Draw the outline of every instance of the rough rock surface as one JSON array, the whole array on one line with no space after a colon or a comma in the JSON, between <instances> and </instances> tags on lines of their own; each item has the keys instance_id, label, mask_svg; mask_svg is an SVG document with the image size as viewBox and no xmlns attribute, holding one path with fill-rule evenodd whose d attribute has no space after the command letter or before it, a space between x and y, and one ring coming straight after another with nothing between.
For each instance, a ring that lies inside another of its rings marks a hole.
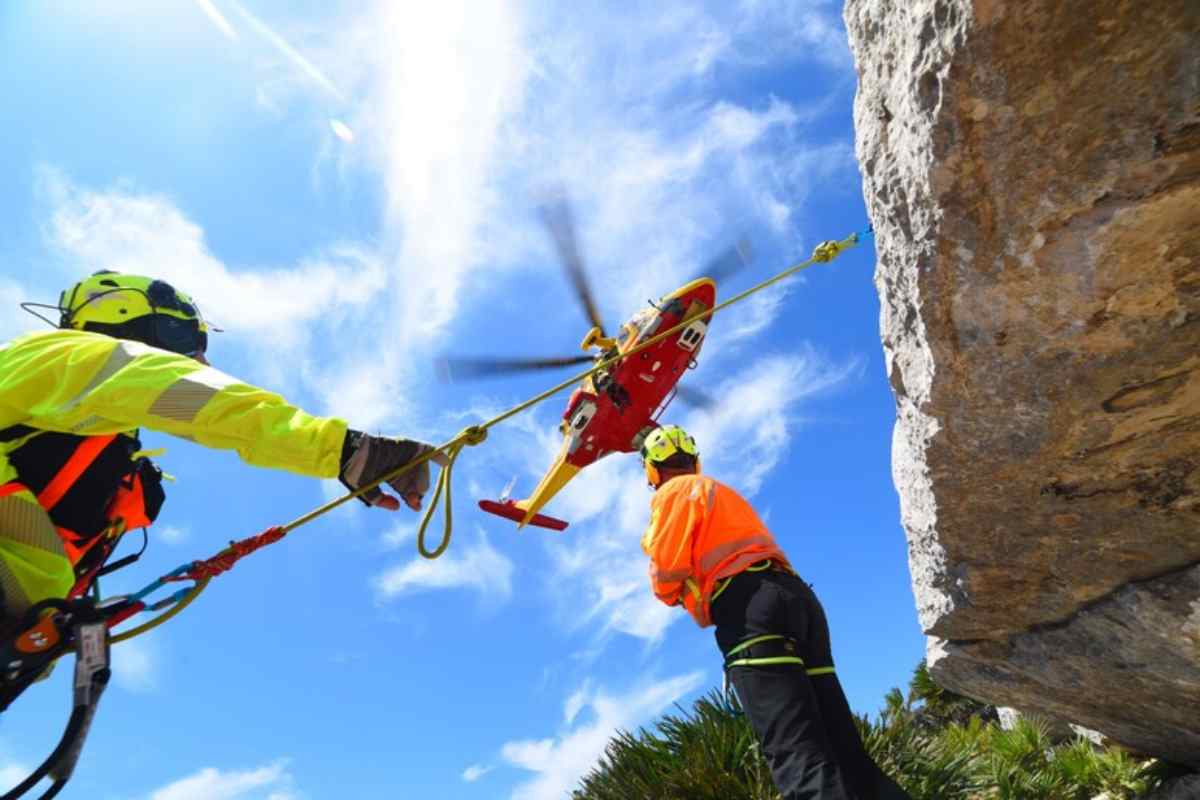
<instances>
[{"instance_id":1,"label":"rough rock surface","mask_svg":"<svg viewBox=\"0 0 1200 800\"><path fill-rule=\"evenodd\" d=\"M1146 752L1200 766L1200 149L1200 3L1191 0L846 0L845 17L861 80L855 106L857 150L877 239L882 339L898 410L892 455L920 620L928 635L933 675L951 688L989 702L1059 716Z\"/></svg>"}]
</instances>

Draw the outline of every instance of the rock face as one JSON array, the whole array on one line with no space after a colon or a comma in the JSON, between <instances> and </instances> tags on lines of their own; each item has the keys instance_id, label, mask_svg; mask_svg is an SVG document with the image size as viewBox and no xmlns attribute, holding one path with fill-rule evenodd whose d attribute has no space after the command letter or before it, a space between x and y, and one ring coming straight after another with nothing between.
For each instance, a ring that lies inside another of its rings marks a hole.
<instances>
[{"instance_id":1,"label":"rock face","mask_svg":"<svg viewBox=\"0 0 1200 800\"><path fill-rule=\"evenodd\" d=\"M929 638L934 676L951 688L994 704L1057 715L1145 752L1200 766L1200 2L1189 0L846 0L845 16L861 82L855 104L857 151L877 240L882 339L897 406L893 461L920 620Z\"/></svg>"}]
</instances>

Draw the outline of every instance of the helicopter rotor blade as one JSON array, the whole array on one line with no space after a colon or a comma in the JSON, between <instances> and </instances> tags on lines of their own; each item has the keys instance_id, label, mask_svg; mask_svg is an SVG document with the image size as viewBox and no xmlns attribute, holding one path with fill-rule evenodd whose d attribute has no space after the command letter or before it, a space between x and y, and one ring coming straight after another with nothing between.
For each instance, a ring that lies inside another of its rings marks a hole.
<instances>
[{"instance_id":1,"label":"helicopter rotor blade","mask_svg":"<svg viewBox=\"0 0 1200 800\"><path fill-rule=\"evenodd\" d=\"M586 268L579 249L572 208L564 193L560 193L543 203L539 208L541 219L554 242L561 263L589 322L604 334L603 324L589 284Z\"/></svg>"},{"instance_id":2,"label":"helicopter rotor blade","mask_svg":"<svg viewBox=\"0 0 1200 800\"><path fill-rule=\"evenodd\" d=\"M678 383L675 388L676 398L685 404L703 411L711 411L716 407L717 402L712 396L701 390L686 386Z\"/></svg>"},{"instance_id":3,"label":"helicopter rotor blade","mask_svg":"<svg viewBox=\"0 0 1200 800\"><path fill-rule=\"evenodd\" d=\"M438 372L445 381L465 380L559 368L594 362L594 356L588 355L552 358L499 358L487 357L465 358L443 358L438 361Z\"/></svg>"},{"instance_id":4,"label":"helicopter rotor blade","mask_svg":"<svg viewBox=\"0 0 1200 800\"><path fill-rule=\"evenodd\" d=\"M705 266L692 280L707 277L718 283L745 268L753 261L754 255L752 247L748 238L742 236L738 241L707 262Z\"/></svg>"}]
</instances>

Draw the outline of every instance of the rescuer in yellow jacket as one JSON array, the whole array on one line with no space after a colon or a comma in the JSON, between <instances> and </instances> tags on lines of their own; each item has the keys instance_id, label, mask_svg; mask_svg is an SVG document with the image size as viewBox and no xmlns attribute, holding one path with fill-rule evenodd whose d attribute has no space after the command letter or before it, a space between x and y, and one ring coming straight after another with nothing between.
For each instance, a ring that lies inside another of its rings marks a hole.
<instances>
[{"instance_id":1,"label":"rescuer in yellow jacket","mask_svg":"<svg viewBox=\"0 0 1200 800\"><path fill-rule=\"evenodd\" d=\"M209 447L235 450L245 462L321 478L338 477L352 490L428 451L429 445L361 434L339 419L310 415L279 396L217 371L206 362L207 327L191 299L163 281L101 270L62 293L57 307L60 329L23 336L0 347L0 619L9 633L30 605L44 599L79 595L124 530L150 524L163 500L158 471L141 453L136 430L143 427L172 434ZM430 483L426 463L391 483L407 505L416 510ZM368 504L395 510L399 500L376 489L362 496Z\"/></svg>"},{"instance_id":2,"label":"rescuer in yellow jacket","mask_svg":"<svg viewBox=\"0 0 1200 800\"><path fill-rule=\"evenodd\" d=\"M833 666L828 628L823 609L808 584L798 577L774 538L746 500L729 487L700 473L699 453L693 438L676 425L654 429L644 440L641 453L648 482L655 490L651 503L651 520L641 544L650 561L651 586L657 598L668 605L683 605L700 627L715 625L716 641L725 659L725 672L752 727L784 800L901 800L909 796L879 769L866 753Z\"/></svg>"}]
</instances>

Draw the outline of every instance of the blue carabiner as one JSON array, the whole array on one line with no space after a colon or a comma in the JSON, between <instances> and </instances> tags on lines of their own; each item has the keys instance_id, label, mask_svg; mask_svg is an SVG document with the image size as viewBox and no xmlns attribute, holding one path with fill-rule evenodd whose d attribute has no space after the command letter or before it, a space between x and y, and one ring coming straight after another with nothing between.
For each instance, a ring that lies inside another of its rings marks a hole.
<instances>
[{"instance_id":1,"label":"blue carabiner","mask_svg":"<svg viewBox=\"0 0 1200 800\"><path fill-rule=\"evenodd\" d=\"M129 597L130 601L140 602L148 595L159 589L166 584L169 578L180 576L188 572L193 566L194 562L189 562L169 572Z\"/></svg>"}]
</instances>

